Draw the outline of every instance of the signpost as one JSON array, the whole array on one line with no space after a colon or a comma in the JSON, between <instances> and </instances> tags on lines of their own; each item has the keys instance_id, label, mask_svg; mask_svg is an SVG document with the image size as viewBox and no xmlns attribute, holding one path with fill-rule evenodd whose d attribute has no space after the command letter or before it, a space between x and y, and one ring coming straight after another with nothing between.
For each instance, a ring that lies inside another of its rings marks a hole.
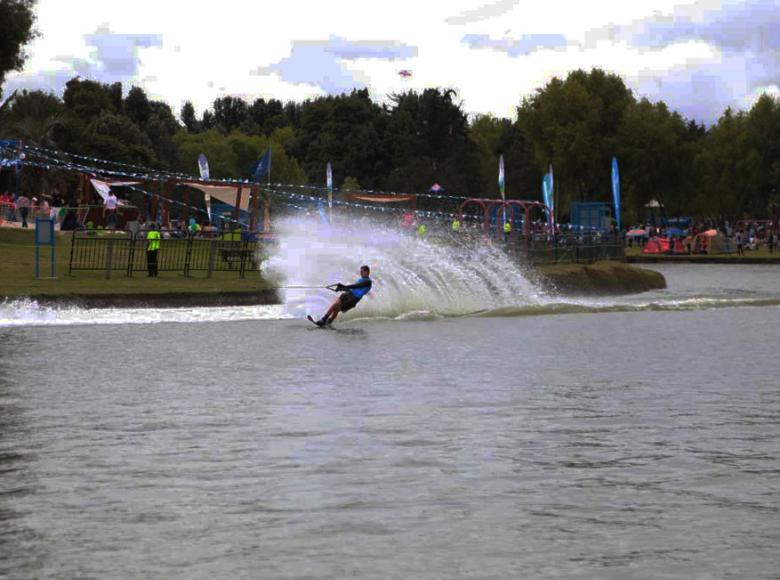
<instances>
[{"instance_id":1,"label":"signpost","mask_svg":"<svg viewBox=\"0 0 780 580\"><path fill-rule=\"evenodd\" d=\"M40 278L40 252L41 246L49 246L51 255L51 273L50 278L55 278L55 237L54 230L55 220L48 218L36 218L35 223L35 247L36 251L35 272L36 278Z\"/></svg>"}]
</instances>

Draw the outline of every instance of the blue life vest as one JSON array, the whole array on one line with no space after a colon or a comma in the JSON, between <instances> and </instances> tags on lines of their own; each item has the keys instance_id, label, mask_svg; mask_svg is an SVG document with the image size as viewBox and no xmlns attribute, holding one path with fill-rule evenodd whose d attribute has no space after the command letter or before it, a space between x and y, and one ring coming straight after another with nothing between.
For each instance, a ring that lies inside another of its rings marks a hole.
<instances>
[{"instance_id":1,"label":"blue life vest","mask_svg":"<svg viewBox=\"0 0 780 580\"><path fill-rule=\"evenodd\" d=\"M366 277L362 277L354 284L358 284L368 281L368 286L360 288L352 289L350 291L353 295L359 299L361 298L371 290L371 282L370 278Z\"/></svg>"}]
</instances>

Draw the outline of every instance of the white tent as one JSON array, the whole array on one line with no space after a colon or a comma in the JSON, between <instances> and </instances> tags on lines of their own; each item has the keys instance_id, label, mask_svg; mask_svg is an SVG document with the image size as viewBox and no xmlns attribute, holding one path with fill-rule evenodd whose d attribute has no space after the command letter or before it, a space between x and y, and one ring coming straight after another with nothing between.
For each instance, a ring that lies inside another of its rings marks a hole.
<instances>
[{"instance_id":1,"label":"white tent","mask_svg":"<svg viewBox=\"0 0 780 580\"><path fill-rule=\"evenodd\" d=\"M200 190L206 195L219 200L224 203L235 207L236 198L239 186L226 186L206 185L195 182L185 182L185 185ZM244 211L249 211L250 191L250 187L248 184L242 187L242 194L240 202L240 209Z\"/></svg>"}]
</instances>

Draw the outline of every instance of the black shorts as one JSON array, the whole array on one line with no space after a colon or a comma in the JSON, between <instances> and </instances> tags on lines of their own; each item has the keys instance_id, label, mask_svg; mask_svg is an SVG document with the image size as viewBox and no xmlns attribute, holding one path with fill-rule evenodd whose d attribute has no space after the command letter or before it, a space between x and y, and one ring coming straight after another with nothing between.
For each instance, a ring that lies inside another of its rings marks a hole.
<instances>
[{"instance_id":1,"label":"black shorts","mask_svg":"<svg viewBox=\"0 0 780 580\"><path fill-rule=\"evenodd\" d=\"M345 312L355 307L358 303L360 299L353 294L353 293L349 291L341 294L339 299L341 304L341 311Z\"/></svg>"}]
</instances>

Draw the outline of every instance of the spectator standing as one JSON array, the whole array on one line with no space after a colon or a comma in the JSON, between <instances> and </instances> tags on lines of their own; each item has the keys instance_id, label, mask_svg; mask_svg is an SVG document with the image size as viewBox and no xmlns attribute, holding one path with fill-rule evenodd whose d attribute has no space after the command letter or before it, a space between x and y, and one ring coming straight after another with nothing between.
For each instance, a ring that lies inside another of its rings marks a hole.
<instances>
[{"instance_id":1,"label":"spectator standing","mask_svg":"<svg viewBox=\"0 0 780 580\"><path fill-rule=\"evenodd\" d=\"M30 199L23 194L20 194L16 200L16 205L18 209L20 218L22 222L22 228L28 228L27 218L29 214L30 206Z\"/></svg>"},{"instance_id":2,"label":"spectator standing","mask_svg":"<svg viewBox=\"0 0 780 580\"><path fill-rule=\"evenodd\" d=\"M11 221L13 212L12 208L14 207L11 197L8 193L0 194L0 225L6 220Z\"/></svg>"},{"instance_id":3,"label":"spectator standing","mask_svg":"<svg viewBox=\"0 0 780 580\"><path fill-rule=\"evenodd\" d=\"M146 235L147 241L147 261L148 277L158 277L158 254L160 247L160 240L161 236L156 223L152 222L149 230Z\"/></svg>"},{"instance_id":4,"label":"spectator standing","mask_svg":"<svg viewBox=\"0 0 780 580\"><path fill-rule=\"evenodd\" d=\"M743 235L742 231L737 231L736 234L736 241L737 251L738 255L742 255L744 254L743 249Z\"/></svg>"},{"instance_id":5,"label":"spectator standing","mask_svg":"<svg viewBox=\"0 0 780 580\"><path fill-rule=\"evenodd\" d=\"M116 229L117 219L117 213L118 199L110 189L104 201L104 207L103 214L106 220L106 227L111 230Z\"/></svg>"}]
</instances>

